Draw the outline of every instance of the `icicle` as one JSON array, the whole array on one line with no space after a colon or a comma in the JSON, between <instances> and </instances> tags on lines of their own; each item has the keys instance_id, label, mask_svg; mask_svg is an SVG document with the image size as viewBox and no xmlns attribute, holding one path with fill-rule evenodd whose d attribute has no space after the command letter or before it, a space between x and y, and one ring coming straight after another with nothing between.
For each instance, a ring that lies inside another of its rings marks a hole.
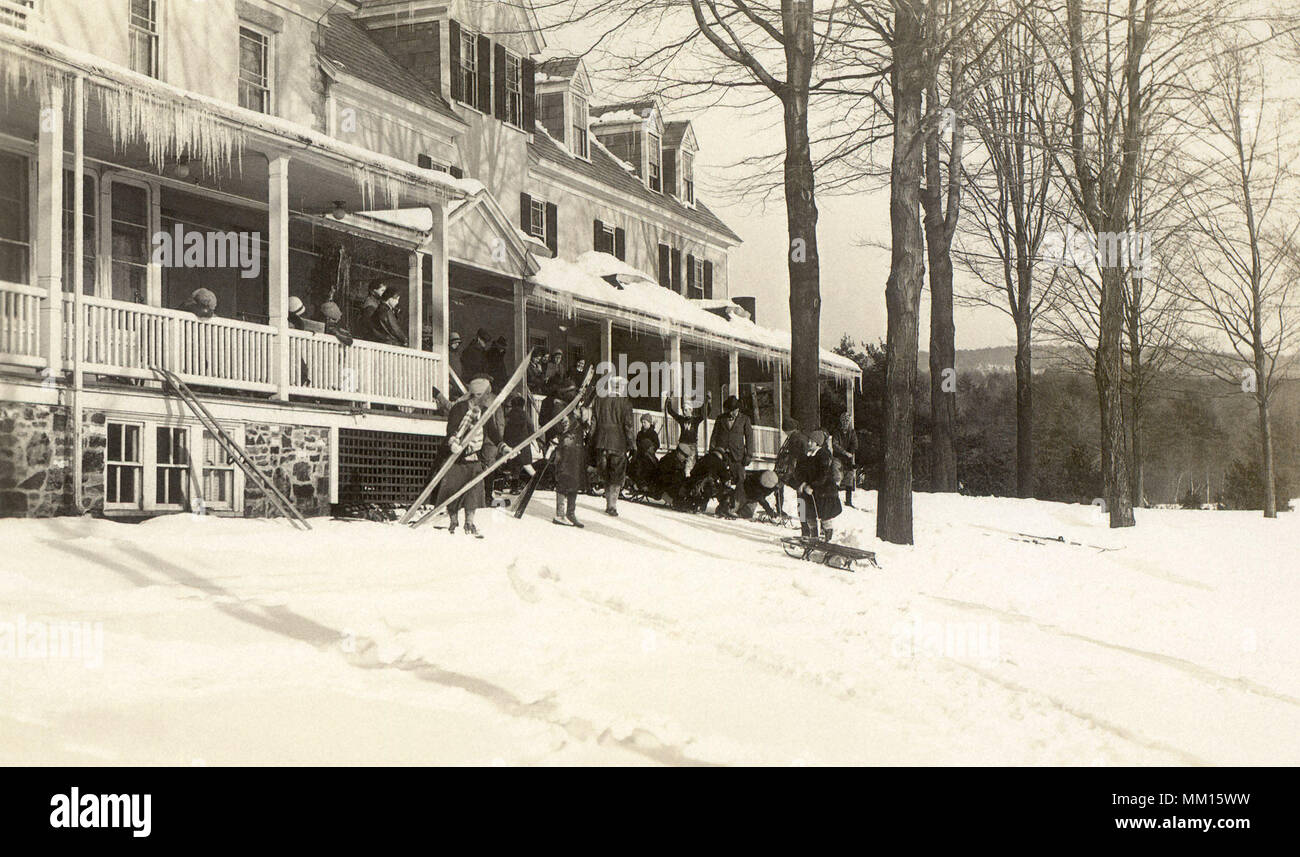
<instances>
[{"instance_id":1,"label":"icicle","mask_svg":"<svg viewBox=\"0 0 1300 857\"><path fill-rule=\"evenodd\" d=\"M403 181L396 176L378 171L366 164L354 162L349 165L352 176L362 194L363 202L363 210L372 210L379 207L396 208L400 206L403 187ZM378 196L381 191L384 199L383 205L378 205Z\"/></svg>"},{"instance_id":2,"label":"icicle","mask_svg":"<svg viewBox=\"0 0 1300 857\"><path fill-rule=\"evenodd\" d=\"M242 147L246 136L230 123L205 110L161 98L150 92L96 84L94 90L108 131L118 150L128 143L143 142L149 162L160 170L170 162L185 158L200 164L205 173L216 175L229 170L233 160L242 170Z\"/></svg>"}]
</instances>

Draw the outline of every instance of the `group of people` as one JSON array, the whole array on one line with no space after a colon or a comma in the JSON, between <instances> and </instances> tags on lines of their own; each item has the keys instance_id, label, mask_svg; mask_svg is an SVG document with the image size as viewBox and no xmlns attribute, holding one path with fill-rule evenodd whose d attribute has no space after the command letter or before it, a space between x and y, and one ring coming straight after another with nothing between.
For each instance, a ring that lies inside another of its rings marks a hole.
<instances>
[{"instance_id":1,"label":"group of people","mask_svg":"<svg viewBox=\"0 0 1300 857\"><path fill-rule=\"evenodd\" d=\"M571 368L567 366L563 349L556 349L548 355L546 349L539 347L532 349L526 380L528 390L535 395L552 395L570 382L576 385L581 385L588 368L586 360L580 357L575 360Z\"/></svg>"},{"instance_id":2,"label":"group of people","mask_svg":"<svg viewBox=\"0 0 1300 857\"><path fill-rule=\"evenodd\" d=\"M510 349L508 339L504 336L493 337L486 328L480 327L468 345L464 347L461 334L453 330L448 341L449 355L451 368L458 378L467 380L479 376L487 377L496 388L503 385L511 374L507 362L507 356Z\"/></svg>"},{"instance_id":3,"label":"group of people","mask_svg":"<svg viewBox=\"0 0 1300 857\"><path fill-rule=\"evenodd\" d=\"M786 422L787 435L777 455L776 474L781 484L791 487L798 499L798 511L803 537L831 541L833 534L833 520L843 512L843 505L853 506L853 492L856 482L855 467L856 463L857 437L848 414L843 413L833 434L820 429L806 432L791 420ZM782 492L777 492L778 513L781 505ZM840 490L844 495L844 504L840 500Z\"/></svg>"}]
</instances>

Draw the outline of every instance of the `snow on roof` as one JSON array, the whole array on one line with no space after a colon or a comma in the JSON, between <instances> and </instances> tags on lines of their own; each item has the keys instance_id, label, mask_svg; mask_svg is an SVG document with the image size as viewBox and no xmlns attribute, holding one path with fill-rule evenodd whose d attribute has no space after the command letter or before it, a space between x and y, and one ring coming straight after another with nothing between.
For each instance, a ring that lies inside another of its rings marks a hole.
<instances>
[{"instance_id":1,"label":"snow on roof","mask_svg":"<svg viewBox=\"0 0 1300 857\"><path fill-rule=\"evenodd\" d=\"M358 212L359 215L423 233L429 233L433 228L433 213L427 206L421 206L413 208L374 210Z\"/></svg>"},{"instance_id":2,"label":"snow on roof","mask_svg":"<svg viewBox=\"0 0 1300 857\"><path fill-rule=\"evenodd\" d=\"M723 318L672 290L661 287L655 278L606 253L590 251L581 255L576 262L560 259L541 258L536 260L540 269L529 280L571 307L574 300L598 304L608 309L619 310L635 318L635 323L647 328L653 328L664 334L681 331L728 339L749 347L764 356L788 358L790 339L789 332L762 327L745 318ZM861 370L852 360L822 349L821 360L822 365L840 375L857 375ZM605 277L615 277L622 288L613 286Z\"/></svg>"}]
</instances>

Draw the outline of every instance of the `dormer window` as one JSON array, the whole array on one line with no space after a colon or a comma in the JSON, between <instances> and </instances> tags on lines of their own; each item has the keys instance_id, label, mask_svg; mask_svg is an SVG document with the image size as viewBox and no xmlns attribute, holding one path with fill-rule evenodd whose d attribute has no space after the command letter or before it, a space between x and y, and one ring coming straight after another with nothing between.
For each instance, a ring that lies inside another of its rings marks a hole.
<instances>
[{"instance_id":1,"label":"dormer window","mask_svg":"<svg viewBox=\"0 0 1300 857\"><path fill-rule=\"evenodd\" d=\"M586 99L574 93L571 97L572 113L569 129L570 138L570 150L580 158L586 159L590 158L587 127L588 123L588 104Z\"/></svg>"},{"instance_id":2,"label":"dormer window","mask_svg":"<svg viewBox=\"0 0 1300 857\"><path fill-rule=\"evenodd\" d=\"M693 155L687 152L682 151L681 156L682 198L686 203L693 205L695 201L694 189L693 166Z\"/></svg>"},{"instance_id":3,"label":"dormer window","mask_svg":"<svg viewBox=\"0 0 1300 857\"><path fill-rule=\"evenodd\" d=\"M661 140L658 135L649 132L647 149L648 161L648 184L650 189L662 193L662 163Z\"/></svg>"}]
</instances>

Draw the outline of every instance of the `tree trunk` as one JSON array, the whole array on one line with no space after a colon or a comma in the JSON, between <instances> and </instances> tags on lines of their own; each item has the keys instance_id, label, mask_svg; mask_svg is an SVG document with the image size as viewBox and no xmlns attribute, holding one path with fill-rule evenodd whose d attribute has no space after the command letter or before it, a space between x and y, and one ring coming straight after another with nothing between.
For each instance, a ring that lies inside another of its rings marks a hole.
<instances>
[{"instance_id":1,"label":"tree trunk","mask_svg":"<svg viewBox=\"0 0 1300 857\"><path fill-rule=\"evenodd\" d=\"M934 492L956 492L958 488L956 451L955 332L953 317L953 268L950 248L951 242L945 228L938 158L938 137L926 140L927 186L923 194L925 243L928 256L930 292L930 337L929 354L931 415L930 490ZM952 391L945 391L946 384Z\"/></svg>"},{"instance_id":2,"label":"tree trunk","mask_svg":"<svg viewBox=\"0 0 1300 857\"><path fill-rule=\"evenodd\" d=\"M1111 266L1102 269L1102 293L1099 314L1099 341L1094 372L1098 392L1101 430L1102 467L1111 528L1135 526L1133 511L1122 395L1121 336L1124 325L1123 302L1123 268Z\"/></svg>"},{"instance_id":3,"label":"tree trunk","mask_svg":"<svg viewBox=\"0 0 1300 857\"><path fill-rule=\"evenodd\" d=\"M896 544L913 543L912 503L913 397L918 354L918 323L920 294L924 275L924 242L920 215L921 143L921 100L924 87L920 24L912 4L895 3L894 67L891 79L895 114L891 171L891 270L886 285L887 323L884 434L884 479L878 503L877 537Z\"/></svg>"},{"instance_id":4,"label":"tree trunk","mask_svg":"<svg viewBox=\"0 0 1300 857\"><path fill-rule=\"evenodd\" d=\"M1263 485L1264 491L1264 517L1269 518L1277 518L1277 512L1275 475L1270 413L1267 397L1260 395L1258 403ZM1256 383L1267 383L1266 378ZM1260 386L1259 390L1263 391L1264 387Z\"/></svg>"},{"instance_id":5,"label":"tree trunk","mask_svg":"<svg viewBox=\"0 0 1300 857\"><path fill-rule=\"evenodd\" d=\"M1017 347L1015 359L1017 424L1016 450L1017 460L1016 477L1017 497L1032 498L1034 494L1034 471L1032 385L1032 351L1030 322L1017 318Z\"/></svg>"}]
</instances>

